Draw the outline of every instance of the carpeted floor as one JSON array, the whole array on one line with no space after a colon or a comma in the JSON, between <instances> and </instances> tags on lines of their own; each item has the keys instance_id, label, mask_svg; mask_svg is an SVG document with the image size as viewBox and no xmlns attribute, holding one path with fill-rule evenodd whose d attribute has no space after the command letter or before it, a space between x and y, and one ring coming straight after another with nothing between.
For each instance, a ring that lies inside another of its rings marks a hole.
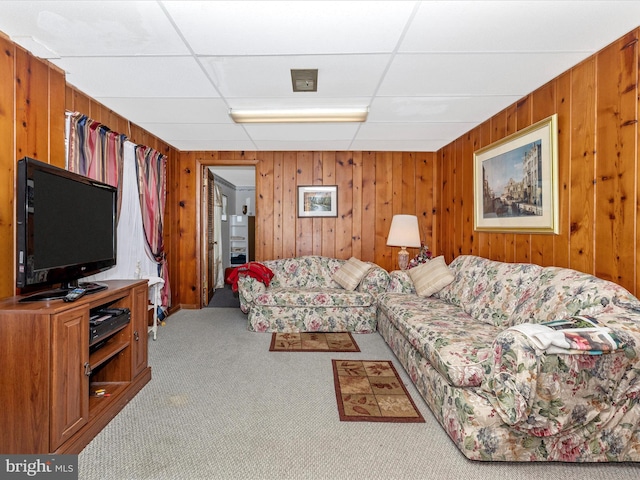
<instances>
[{"instance_id":1,"label":"carpeted floor","mask_svg":"<svg viewBox=\"0 0 640 480\"><path fill-rule=\"evenodd\" d=\"M207 307L220 308L239 308L240 304L239 300L238 293L232 291L231 285L225 283L225 287L216 289L212 298Z\"/></svg>"},{"instance_id":2,"label":"carpeted floor","mask_svg":"<svg viewBox=\"0 0 640 480\"><path fill-rule=\"evenodd\" d=\"M461 454L431 414L388 347L377 333L354 336L362 352L328 353L268 352L271 335L246 331L246 316L236 308L182 310L170 316L159 332L157 341L149 340L149 361L152 368L152 380L79 455L79 476L80 480L213 479L288 480L395 480L454 479L477 480L491 478L518 480L541 478L635 480L640 477L639 465L520 464L470 462ZM395 423L341 422L338 415L332 372L332 359L391 360L427 423Z\"/></svg>"}]
</instances>

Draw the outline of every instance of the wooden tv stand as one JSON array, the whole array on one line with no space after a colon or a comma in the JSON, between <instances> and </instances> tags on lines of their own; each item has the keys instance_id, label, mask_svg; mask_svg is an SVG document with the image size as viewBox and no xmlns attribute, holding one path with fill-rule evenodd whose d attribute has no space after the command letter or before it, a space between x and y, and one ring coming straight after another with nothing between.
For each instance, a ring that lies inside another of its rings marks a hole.
<instances>
[{"instance_id":1,"label":"wooden tv stand","mask_svg":"<svg viewBox=\"0 0 640 480\"><path fill-rule=\"evenodd\" d=\"M30 302L18 302L22 297L14 297L0 300L0 445L0 454L78 454L151 379L151 369L147 363L147 319L148 289L146 280L105 281L109 288L68 303L61 300ZM131 321L108 335L106 342L89 350L89 312L108 307L113 308L130 308ZM104 395L95 396L95 391L104 388Z\"/></svg>"}]
</instances>

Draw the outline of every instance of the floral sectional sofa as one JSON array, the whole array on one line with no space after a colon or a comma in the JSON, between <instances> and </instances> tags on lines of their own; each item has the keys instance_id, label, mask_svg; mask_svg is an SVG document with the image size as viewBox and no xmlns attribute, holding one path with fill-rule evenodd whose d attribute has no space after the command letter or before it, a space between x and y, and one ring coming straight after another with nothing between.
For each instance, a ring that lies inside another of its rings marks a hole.
<instances>
[{"instance_id":1,"label":"floral sectional sofa","mask_svg":"<svg viewBox=\"0 0 640 480\"><path fill-rule=\"evenodd\" d=\"M432 296L417 296L411 272L392 272L388 292L378 297L378 329L405 369L437 419L460 450L469 459L491 461L544 461L597 462L640 461L640 302L619 285L569 269L523 264L502 263L473 256L458 256L448 267L454 279ZM548 329L542 322L573 318L577 315L590 316L616 340L608 351L565 349L553 350L529 334L528 327Z\"/></svg>"},{"instance_id":2,"label":"floral sectional sofa","mask_svg":"<svg viewBox=\"0 0 640 480\"><path fill-rule=\"evenodd\" d=\"M238 292L242 311L248 314L248 330L260 332L298 332L305 331L371 333L376 332L377 310L377 297L387 289L390 279L387 271L372 263L362 262L354 258L347 260L318 256L302 256L300 257L265 261L260 262L274 273L268 285L250 276L238 277Z\"/></svg>"}]
</instances>

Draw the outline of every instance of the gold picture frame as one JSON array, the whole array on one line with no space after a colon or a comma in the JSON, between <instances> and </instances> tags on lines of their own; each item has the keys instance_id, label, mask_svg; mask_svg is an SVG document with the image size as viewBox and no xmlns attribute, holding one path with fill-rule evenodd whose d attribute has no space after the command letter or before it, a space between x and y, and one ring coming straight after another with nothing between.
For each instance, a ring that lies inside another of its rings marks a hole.
<instances>
[{"instance_id":1,"label":"gold picture frame","mask_svg":"<svg viewBox=\"0 0 640 480\"><path fill-rule=\"evenodd\" d=\"M514 233L538 233L559 234L558 210L557 113L553 115L488 146L474 152L474 229L480 231Z\"/></svg>"}]
</instances>

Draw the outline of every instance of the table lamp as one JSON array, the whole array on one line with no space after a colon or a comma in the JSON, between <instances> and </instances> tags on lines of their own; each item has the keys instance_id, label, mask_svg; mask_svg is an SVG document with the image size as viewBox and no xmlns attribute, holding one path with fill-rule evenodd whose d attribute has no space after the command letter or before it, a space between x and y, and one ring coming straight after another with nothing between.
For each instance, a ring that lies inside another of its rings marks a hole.
<instances>
[{"instance_id":1,"label":"table lamp","mask_svg":"<svg viewBox=\"0 0 640 480\"><path fill-rule=\"evenodd\" d=\"M387 241L387 246L397 246L401 247L398 253L398 265L401 270L406 270L409 260L409 252L405 249L408 247L420 247L421 245L417 216L413 215L394 215L392 219L391 225Z\"/></svg>"}]
</instances>

